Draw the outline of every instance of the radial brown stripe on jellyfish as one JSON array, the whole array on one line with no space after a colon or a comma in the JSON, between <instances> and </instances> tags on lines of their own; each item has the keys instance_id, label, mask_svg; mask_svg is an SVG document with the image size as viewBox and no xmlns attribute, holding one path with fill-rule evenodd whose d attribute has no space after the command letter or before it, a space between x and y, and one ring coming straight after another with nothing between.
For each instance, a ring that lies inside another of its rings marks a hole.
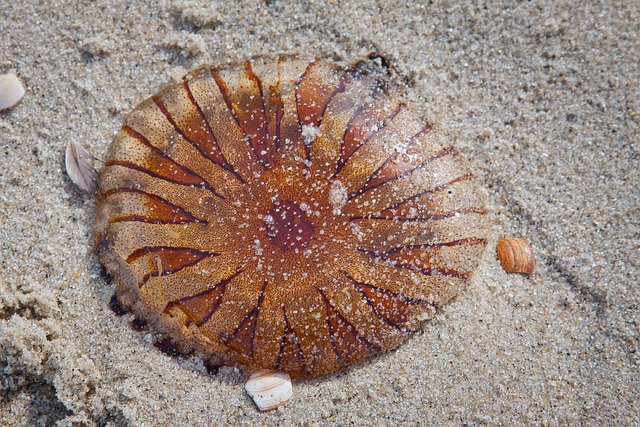
<instances>
[{"instance_id":1,"label":"radial brown stripe on jellyfish","mask_svg":"<svg viewBox=\"0 0 640 427\"><path fill-rule=\"evenodd\" d=\"M383 73L370 63L342 67L328 60L281 57L203 66L140 104L127 116L99 174L95 244L100 260L116 281L116 295L121 305L169 336L184 351L194 351L211 363L235 364L251 370L260 368L282 370L296 377L317 378L399 345L443 304L458 294L476 269L488 239L487 213L468 165L437 126L401 100Z\"/></svg>"}]
</instances>

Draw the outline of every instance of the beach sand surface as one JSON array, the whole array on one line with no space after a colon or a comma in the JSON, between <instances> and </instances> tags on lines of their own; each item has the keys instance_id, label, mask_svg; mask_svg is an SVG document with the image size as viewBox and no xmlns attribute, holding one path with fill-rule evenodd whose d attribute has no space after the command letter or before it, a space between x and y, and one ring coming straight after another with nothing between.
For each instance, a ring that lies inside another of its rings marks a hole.
<instances>
[{"instance_id":1,"label":"beach sand surface","mask_svg":"<svg viewBox=\"0 0 640 427\"><path fill-rule=\"evenodd\" d=\"M330 1L68 1L3 1L0 14L0 73L15 72L25 84L26 95L18 106L0 113L0 426L389 425L471 426L488 425L590 426L639 425L640 245L640 1L562 1L499 2ZM480 266L468 287L400 348L323 379L294 382L294 398L280 410L261 414L243 390L244 376L231 366L211 375L195 357L171 357L155 348L153 333L133 330L130 315L118 316L108 307L115 288L104 277L91 245L94 201L74 188L64 170L64 150L70 139L79 142L98 158L103 157L125 114L146 97L197 65L280 52L331 58L346 63L370 56L387 68L407 99L433 117L470 161L491 212L494 233ZM534 276L508 274L500 268L494 248L499 237L529 237L538 261Z\"/></svg>"}]
</instances>

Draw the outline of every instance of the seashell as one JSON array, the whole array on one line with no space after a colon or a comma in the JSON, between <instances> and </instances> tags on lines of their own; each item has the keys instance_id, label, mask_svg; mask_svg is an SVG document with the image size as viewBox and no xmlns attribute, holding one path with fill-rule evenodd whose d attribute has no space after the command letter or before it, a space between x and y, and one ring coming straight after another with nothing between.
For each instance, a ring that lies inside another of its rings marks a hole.
<instances>
[{"instance_id":1,"label":"seashell","mask_svg":"<svg viewBox=\"0 0 640 427\"><path fill-rule=\"evenodd\" d=\"M289 374L283 372L264 369L252 373L245 385L245 390L253 400L260 411L267 411L275 409L287 403L293 395L291 380Z\"/></svg>"},{"instance_id":2,"label":"seashell","mask_svg":"<svg viewBox=\"0 0 640 427\"><path fill-rule=\"evenodd\" d=\"M95 192L97 184L97 171L90 162L96 159L80 144L74 141L70 141L67 146L65 154L65 167L68 175L74 184L83 191L93 194Z\"/></svg>"},{"instance_id":3,"label":"seashell","mask_svg":"<svg viewBox=\"0 0 640 427\"><path fill-rule=\"evenodd\" d=\"M500 238L497 245L497 253L503 270L509 273L524 273L529 275L533 274L535 266L535 261L533 249L529 242L525 237L520 238Z\"/></svg>"},{"instance_id":4,"label":"seashell","mask_svg":"<svg viewBox=\"0 0 640 427\"><path fill-rule=\"evenodd\" d=\"M169 336L184 350L197 350L204 358L223 364L236 364L247 369L272 369L307 378L322 376L401 344L434 311L464 288L485 249L488 233L486 211L468 165L435 125L397 99L384 75L369 63L346 69L330 61L259 57L246 62L203 66L138 105L126 118L99 173L94 244L102 264L116 280L116 296L121 305Z\"/></svg>"},{"instance_id":5,"label":"seashell","mask_svg":"<svg viewBox=\"0 0 640 427\"><path fill-rule=\"evenodd\" d=\"M25 93L25 89L21 82L15 74L10 73L6 74L0 75L0 111L15 106L23 97Z\"/></svg>"}]
</instances>

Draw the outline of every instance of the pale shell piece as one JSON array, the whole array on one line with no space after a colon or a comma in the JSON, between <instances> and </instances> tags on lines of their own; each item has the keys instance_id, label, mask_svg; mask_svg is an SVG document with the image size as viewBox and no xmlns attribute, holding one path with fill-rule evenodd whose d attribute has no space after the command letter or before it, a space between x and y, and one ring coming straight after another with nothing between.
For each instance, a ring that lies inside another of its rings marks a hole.
<instances>
[{"instance_id":1,"label":"pale shell piece","mask_svg":"<svg viewBox=\"0 0 640 427\"><path fill-rule=\"evenodd\" d=\"M533 274L535 266L535 261L533 249L528 240L524 237L520 238L503 238L498 241L497 248L498 257L502 267L507 273L516 273Z\"/></svg>"},{"instance_id":2,"label":"pale shell piece","mask_svg":"<svg viewBox=\"0 0 640 427\"><path fill-rule=\"evenodd\" d=\"M245 389L260 411L267 411L275 409L287 403L292 396L292 384L289 374L279 371L263 369L252 373L245 385Z\"/></svg>"},{"instance_id":3,"label":"pale shell piece","mask_svg":"<svg viewBox=\"0 0 640 427\"><path fill-rule=\"evenodd\" d=\"M67 146L65 156L65 165L67 173L73 183L83 191L91 194L95 193L97 185L97 171L90 162L95 159L82 145L74 141L70 141Z\"/></svg>"},{"instance_id":4,"label":"pale shell piece","mask_svg":"<svg viewBox=\"0 0 640 427\"><path fill-rule=\"evenodd\" d=\"M12 73L0 75L0 110L8 109L16 105L23 97L25 93L24 87L16 75Z\"/></svg>"}]
</instances>

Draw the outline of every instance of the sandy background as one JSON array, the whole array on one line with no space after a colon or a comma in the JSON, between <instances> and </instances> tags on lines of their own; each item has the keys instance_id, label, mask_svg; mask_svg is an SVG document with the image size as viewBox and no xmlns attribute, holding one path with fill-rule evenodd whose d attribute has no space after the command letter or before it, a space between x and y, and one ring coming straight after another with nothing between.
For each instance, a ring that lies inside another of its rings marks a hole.
<instances>
[{"instance_id":1,"label":"sandy background","mask_svg":"<svg viewBox=\"0 0 640 427\"><path fill-rule=\"evenodd\" d=\"M365 1L164 1L149 7L138 1L3 1L0 13L0 73L17 72L28 90L20 106L0 114L0 425L122 426L192 425L639 425L640 247L640 3L634 0L593 2L578 7L573 1L485 2L472 7L460 2ZM97 156L103 156L126 111L184 71L204 62L233 60L270 52L314 54L346 61L369 55L384 57L398 82L407 84L407 95L437 117L472 163L495 221L495 235L470 288L398 350L326 379L296 383L294 399L281 411L260 414L243 391L243 377L228 367L211 376L197 360L169 357L154 348L151 335L132 330L129 315L118 317L107 307L114 288L105 280L89 245L94 203L74 190L63 170L63 150L70 138L80 142ZM494 253L498 236L529 236L539 261L534 277L503 273Z\"/></svg>"}]
</instances>

